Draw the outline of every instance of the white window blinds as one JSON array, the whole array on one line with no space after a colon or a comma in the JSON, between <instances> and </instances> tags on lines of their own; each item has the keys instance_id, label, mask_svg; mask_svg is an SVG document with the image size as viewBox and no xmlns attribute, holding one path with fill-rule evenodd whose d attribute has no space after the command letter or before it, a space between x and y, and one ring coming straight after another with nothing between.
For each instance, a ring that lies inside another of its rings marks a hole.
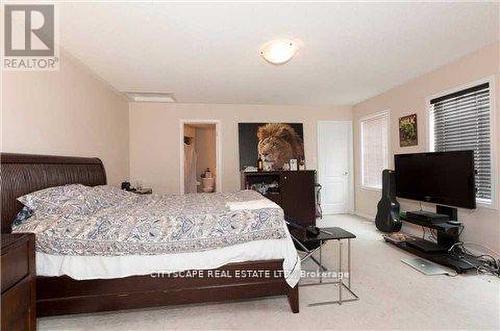
<instances>
[{"instance_id":1,"label":"white window blinds","mask_svg":"<svg viewBox=\"0 0 500 331\"><path fill-rule=\"evenodd\" d=\"M431 132L433 136L432 143L435 151L473 150L476 173L477 198L487 203L491 203L492 195L491 170L491 146L490 117L490 93L489 82L431 100Z\"/></svg>"},{"instance_id":2,"label":"white window blinds","mask_svg":"<svg viewBox=\"0 0 500 331\"><path fill-rule=\"evenodd\" d=\"M388 119L388 113L384 112L376 116L361 120L361 156L362 186L370 188L382 188L382 170L388 168L388 130L389 126Z\"/></svg>"}]
</instances>

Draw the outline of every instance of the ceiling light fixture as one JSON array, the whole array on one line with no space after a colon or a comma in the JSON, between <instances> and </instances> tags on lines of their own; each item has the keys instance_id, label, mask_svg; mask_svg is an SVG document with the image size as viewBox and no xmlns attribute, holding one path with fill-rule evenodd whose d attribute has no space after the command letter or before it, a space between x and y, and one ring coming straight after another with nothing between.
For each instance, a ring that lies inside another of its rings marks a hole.
<instances>
[{"instance_id":1,"label":"ceiling light fixture","mask_svg":"<svg viewBox=\"0 0 500 331\"><path fill-rule=\"evenodd\" d=\"M172 93L160 93L138 92L125 92L126 95L130 101L135 102L148 102L169 103L173 103L177 101L175 99Z\"/></svg>"},{"instance_id":2,"label":"ceiling light fixture","mask_svg":"<svg viewBox=\"0 0 500 331\"><path fill-rule=\"evenodd\" d=\"M260 48L260 55L267 61L272 64L279 65L284 64L291 60L294 55L295 55L299 48L299 44L296 40L286 39L282 39L278 40L273 40L266 43Z\"/></svg>"}]
</instances>

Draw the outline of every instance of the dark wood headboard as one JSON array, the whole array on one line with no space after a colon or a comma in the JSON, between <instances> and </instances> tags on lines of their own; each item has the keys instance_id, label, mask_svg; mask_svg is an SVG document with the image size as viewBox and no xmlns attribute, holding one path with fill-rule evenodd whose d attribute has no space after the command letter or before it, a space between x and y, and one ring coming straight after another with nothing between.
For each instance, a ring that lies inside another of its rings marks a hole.
<instances>
[{"instance_id":1,"label":"dark wood headboard","mask_svg":"<svg viewBox=\"0 0 500 331\"><path fill-rule=\"evenodd\" d=\"M90 186L102 185L106 185L106 176L104 167L100 159L94 158L55 156L22 154L0 153L1 183L1 233L10 233L12 222L15 216L23 206L16 199L22 195L49 187L78 183Z\"/></svg>"}]
</instances>

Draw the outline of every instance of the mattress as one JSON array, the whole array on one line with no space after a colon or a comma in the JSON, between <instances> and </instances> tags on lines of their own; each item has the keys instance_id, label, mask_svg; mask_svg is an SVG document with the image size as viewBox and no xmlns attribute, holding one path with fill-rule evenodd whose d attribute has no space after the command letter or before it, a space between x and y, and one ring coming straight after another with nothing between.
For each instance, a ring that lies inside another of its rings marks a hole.
<instances>
[{"instance_id":1,"label":"mattress","mask_svg":"<svg viewBox=\"0 0 500 331\"><path fill-rule=\"evenodd\" d=\"M75 185L66 187L52 188L18 199L27 206L35 206L37 201L44 202L30 218L15 224L12 232L34 232L36 236L37 274L43 276L57 276L66 275L76 279L118 278L135 275L176 272L194 269L214 269L229 263L273 259L284 259L283 267L287 281L292 287L299 281L300 261L284 221L283 211L280 207L253 191L241 191L230 193L138 196L107 186L101 186L93 188Z\"/></svg>"},{"instance_id":2,"label":"mattress","mask_svg":"<svg viewBox=\"0 0 500 331\"><path fill-rule=\"evenodd\" d=\"M120 278L129 276L180 272L188 270L205 270L217 268L229 263L264 260L283 259L283 269L286 282L290 287L294 287L299 282L301 273L300 259L288 231L286 237L281 239L265 240L258 240L216 249L197 252L173 254L153 255L92 256L54 255L38 252L36 254L36 270L38 276L59 276L66 275L76 280L105 279Z\"/></svg>"}]
</instances>

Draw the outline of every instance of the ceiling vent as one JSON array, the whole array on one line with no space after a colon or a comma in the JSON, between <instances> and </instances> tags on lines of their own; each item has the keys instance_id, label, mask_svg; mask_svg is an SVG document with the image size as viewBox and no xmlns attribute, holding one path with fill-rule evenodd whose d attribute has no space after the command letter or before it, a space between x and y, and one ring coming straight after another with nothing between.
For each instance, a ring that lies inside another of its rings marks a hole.
<instances>
[{"instance_id":1,"label":"ceiling vent","mask_svg":"<svg viewBox=\"0 0 500 331\"><path fill-rule=\"evenodd\" d=\"M168 103L175 103L176 101L173 94L171 93L159 93L139 92L125 92L126 95L130 102L147 102Z\"/></svg>"}]
</instances>

